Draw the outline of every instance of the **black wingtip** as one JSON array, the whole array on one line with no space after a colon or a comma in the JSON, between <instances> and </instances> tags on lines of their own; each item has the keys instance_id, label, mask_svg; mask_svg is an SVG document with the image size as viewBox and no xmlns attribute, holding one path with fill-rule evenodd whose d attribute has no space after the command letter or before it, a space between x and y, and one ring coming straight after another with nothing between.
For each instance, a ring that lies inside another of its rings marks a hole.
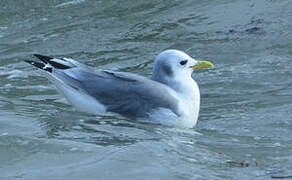
<instances>
[{"instance_id":1,"label":"black wingtip","mask_svg":"<svg viewBox=\"0 0 292 180\"><path fill-rule=\"evenodd\" d=\"M49 64L55 68L60 69L68 69L72 67L62 64L63 63L53 61L52 59L55 59L52 57L46 56L38 54L32 54L46 64L48 63Z\"/></svg>"},{"instance_id":2,"label":"black wingtip","mask_svg":"<svg viewBox=\"0 0 292 180\"><path fill-rule=\"evenodd\" d=\"M50 60L54 58L51 57L38 54L33 54L33 55L42 61L46 63L49 63Z\"/></svg>"},{"instance_id":3,"label":"black wingtip","mask_svg":"<svg viewBox=\"0 0 292 180\"><path fill-rule=\"evenodd\" d=\"M47 66L43 63L35 61L29 60L24 60L25 62L30 64L42 70L47 71L51 73L52 73L52 68L50 67L44 67Z\"/></svg>"}]
</instances>

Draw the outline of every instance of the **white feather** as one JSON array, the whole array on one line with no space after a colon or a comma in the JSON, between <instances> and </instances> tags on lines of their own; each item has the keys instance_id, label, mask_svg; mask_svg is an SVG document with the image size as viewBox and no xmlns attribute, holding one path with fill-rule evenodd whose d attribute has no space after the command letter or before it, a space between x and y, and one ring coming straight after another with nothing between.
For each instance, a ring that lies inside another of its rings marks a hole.
<instances>
[{"instance_id":1,"label":"white feather","mask_svg":"<svg viewBox=\"0 0 292 180\"><path fill-rule=\"evenodd\" d=\"M99 102L99 101L83 92L75 89L66 84L62 81L56 77L52 74L51 73L47 73L48 77L57 88L57 89L66 99L70 103L78 110L92 114L101 115L105 115L106 113L106 109L104 105Z\"/></svg>"}]
</instances>

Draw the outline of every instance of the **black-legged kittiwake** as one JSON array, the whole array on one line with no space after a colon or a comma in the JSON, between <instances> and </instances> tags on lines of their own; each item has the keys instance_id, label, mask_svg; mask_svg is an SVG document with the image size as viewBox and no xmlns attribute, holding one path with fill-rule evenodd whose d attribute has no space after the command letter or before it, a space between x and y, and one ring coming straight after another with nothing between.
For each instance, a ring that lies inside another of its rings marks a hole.
<instances>
[{"instance_id":1,"label":"black-legged kittiwake","mask_svg":"<svg viewBox=\"0 0 292 180\"><path fill-rule=\"evenodd\" d=\"M56 86L59 91L76 109L90 113L97 114L105 114L109 112L117 113L130 118L150 122L187 127L194 127L197 121L200 107L200 94L198 86L191 76L194 69L203 68L212 68L213 64L208 61L199 61L192 58L184 52L176 50L167 50L160 53L155 59L152 77L148 78L135 74L123 72L117 72L106 70L101 70L97 71L90 67L69 58L56 58L35 54L42 62L26 60L26 62L46 72L49 78Z\"/></svg>"}]
</instances>

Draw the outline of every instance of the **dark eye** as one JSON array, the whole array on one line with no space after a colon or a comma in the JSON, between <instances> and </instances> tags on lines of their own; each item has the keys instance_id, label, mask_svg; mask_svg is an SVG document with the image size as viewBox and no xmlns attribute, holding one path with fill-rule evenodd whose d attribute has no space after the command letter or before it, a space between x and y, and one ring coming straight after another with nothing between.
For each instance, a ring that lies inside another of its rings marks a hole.
<instances>
[{"instance_id":1,"label":"dark eye","mask_svg":"<svg viewBox=\"0 0 292 180\"><path fill-rule=\"evenodd\" d=\"M180 61L181 66L182 65L184 65L189 61L187 60L182 60L184 61Z\"/></svg>"}]
</instances>

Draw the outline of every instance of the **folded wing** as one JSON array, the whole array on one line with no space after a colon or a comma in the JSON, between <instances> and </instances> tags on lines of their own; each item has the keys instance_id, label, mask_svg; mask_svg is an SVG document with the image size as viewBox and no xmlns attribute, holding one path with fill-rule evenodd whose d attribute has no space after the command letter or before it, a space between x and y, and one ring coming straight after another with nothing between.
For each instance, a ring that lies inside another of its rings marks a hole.
<instances>
[{"instance_id":1,"label":"folded wing","mask_svg":"<svg viewBox=\"0 0 292 180\"><path fill-rule=\"evenodd\" d=\"M41 62L29 61L25 61L39 68L48 72L52 75L52 77L62 81L65 84L80 92L87 94L97 100L104 105L107 111L115 112L130 117L147 117L151 111L160 108L164 108L170 110L179 117L178 106L178 99L172 89L158 82L136 75L129 73L106 71L95 71L89 67L72 59L58 59L40 55L36 56L43 61L43 66Z\"/></svg>"}]
</instances>

